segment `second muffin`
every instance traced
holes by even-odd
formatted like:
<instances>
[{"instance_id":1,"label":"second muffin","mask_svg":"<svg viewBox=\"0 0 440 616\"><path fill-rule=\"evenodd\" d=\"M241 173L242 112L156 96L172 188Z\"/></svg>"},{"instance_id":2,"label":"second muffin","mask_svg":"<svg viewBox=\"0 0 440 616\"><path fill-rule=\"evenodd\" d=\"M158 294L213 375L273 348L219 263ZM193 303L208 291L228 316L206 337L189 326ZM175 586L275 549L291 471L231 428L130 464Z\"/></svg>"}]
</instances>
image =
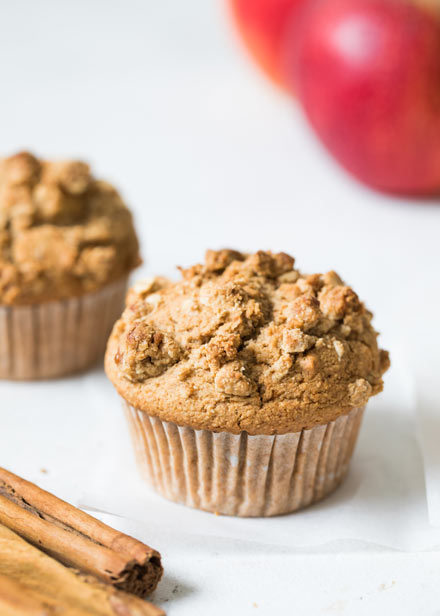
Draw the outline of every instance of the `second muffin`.
<instances>
[{"instance_id":1,"label":"second muffin","mask_svg":"<svg viewBox=\"0 0 440 616\"><path fill-rule=\"evenodd\" d=\"M294 259L285 253L258 252L252 256L229 250L207 252L205 263L182 271L183 280L174 284L161 277L135 286L128 295L126 310L114 328L106 354L106 372L124 400L141 469L158 490L172 500L218 513L248 516L266 516L289 512L313 503L333 491L346 474L366 402L383 388L382 375L389 365L388 354L378 349L370 314L352 290L335 273L303 275L294 269Z\"/></svg>"},{"instance_id":2,"label":"second muffin","mask_svg":"<svg viewBox=\"0 0 440 616\"><path fill-rule=\"evenodd\" d=\"M77 161L44 161L25 152L0 160L0 378L17 379L33 379L59 376L82 370L90 365L103 355L108 335L123 306L128 274L140 262L138 244L130 213L118 193L111 185L93 178L87 164Z\"/></svg>"}]
</instances>

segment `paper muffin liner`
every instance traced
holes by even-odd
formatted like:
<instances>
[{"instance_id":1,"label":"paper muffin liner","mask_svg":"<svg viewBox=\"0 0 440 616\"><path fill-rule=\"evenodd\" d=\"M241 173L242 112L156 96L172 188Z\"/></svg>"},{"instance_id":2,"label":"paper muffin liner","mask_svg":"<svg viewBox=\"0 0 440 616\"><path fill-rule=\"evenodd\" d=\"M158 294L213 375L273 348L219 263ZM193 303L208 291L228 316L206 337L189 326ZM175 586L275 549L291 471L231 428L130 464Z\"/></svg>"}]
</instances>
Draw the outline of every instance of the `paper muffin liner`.
<instances>
[{"instance_id":1,"label":"paper muffin liner","mask_svg":"<svg viewBox=\"0 0 440 616\"><path fill-rule=\"evenodd\" d=\"M166 498L189 506L225 515L265 517L293 512L320 500L336 489L346 475L358 435L364 408L357 408L329 423L298 432L274 436L221 433L184 427L151 416L123 401L135 449L138 466L143 476Z\"/></svg>"},{"instance_id":2,"label":"paper muffin liner","mask_svg":"<svg viewBox=\"0 0 440 616\"><path fill-rule=\"evenodd\" d=\"M125 277L96 291L84 295L63 300L23 306L0 306L0 379L28 380L58 377L81 371L90 366L103 356L108 338L114 323L120 315L124 307L128 278Z\"/></svg>"}]
</instances>

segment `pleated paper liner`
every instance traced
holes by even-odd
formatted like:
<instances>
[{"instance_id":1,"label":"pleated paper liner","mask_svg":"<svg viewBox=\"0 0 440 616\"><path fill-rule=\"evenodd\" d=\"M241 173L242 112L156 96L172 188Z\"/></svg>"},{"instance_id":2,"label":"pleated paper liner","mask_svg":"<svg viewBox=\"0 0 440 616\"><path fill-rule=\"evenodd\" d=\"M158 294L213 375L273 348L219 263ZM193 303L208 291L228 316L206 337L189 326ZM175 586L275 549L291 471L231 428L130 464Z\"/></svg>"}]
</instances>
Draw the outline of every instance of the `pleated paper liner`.
<instances>
[{"instance_id":1,"label":"pleated paper liner","mask_svg":"<svg viewBox=\"0 0 440 616\"><path fill-rule=\"evenodd\" d=\"M364 408L357 408L329 423L299 432L273 436L251 436L244 432L239 435L192 429L161 420L131 406L123 401L136 453L137 462L143 476L166 498L195 508L226 515L265 517L293 512L320 500L335 490L346 475L356 442L363 414Z\"/></svg>"},{"instance_id":2,"label":"pleated paper liner","mask_svg":"<svg viewBox=\"0 0 440 616\"><path fill-rule=\"evenodd\" d=\"M127 285L127 276L94 292L64 300L25 306L0 306L0 379L29 380L59 377L81 371L92 365L103 356L107 340L113 325L123 310Z\"/></svg>"}]
</instances>

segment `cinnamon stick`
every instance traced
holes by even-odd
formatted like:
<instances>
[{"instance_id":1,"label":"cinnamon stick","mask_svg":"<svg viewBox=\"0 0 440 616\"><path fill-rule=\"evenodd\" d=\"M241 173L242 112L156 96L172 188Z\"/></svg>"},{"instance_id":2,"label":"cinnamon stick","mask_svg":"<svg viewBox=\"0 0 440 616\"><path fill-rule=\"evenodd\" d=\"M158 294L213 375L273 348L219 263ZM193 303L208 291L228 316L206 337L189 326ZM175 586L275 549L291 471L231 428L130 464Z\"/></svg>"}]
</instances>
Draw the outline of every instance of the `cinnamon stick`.
<instances>
[{"instance_id":1,"label":"cinnamon stick","mask_svg":"<svg viewBox=\"0 0 440 616\"><path fill-rule=\"evenodd\" d=\"M0 467L0 522L40 549L52 556L64 564L95 576L99 579L125 591L144 597L155 589L163 573L160 554L155 550L135 539L115 530L89 515L31 483Z\"/></svg>"},{"instance_id":2,"label":"cinnamon stick","mask_svg":"<svg viewBox=\"0 0 440 616\"><path fill-rule=\"evenodd\" d=\"M0 524L0 616L164 616L164 612L150 603L106 584L89 575L82 574L73 569L66 567L51 557L29 544L11 530Z\"/></svg>"}]
</instances>

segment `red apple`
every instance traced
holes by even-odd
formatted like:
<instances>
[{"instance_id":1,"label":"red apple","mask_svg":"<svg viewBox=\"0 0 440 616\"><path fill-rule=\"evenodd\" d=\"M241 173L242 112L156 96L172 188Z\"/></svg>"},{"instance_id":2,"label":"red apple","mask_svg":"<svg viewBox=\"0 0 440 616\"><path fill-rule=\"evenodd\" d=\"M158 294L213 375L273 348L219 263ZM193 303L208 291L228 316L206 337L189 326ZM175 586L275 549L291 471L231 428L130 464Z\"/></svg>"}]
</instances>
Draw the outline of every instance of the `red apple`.
<instances>
[{"instance_id":1,"label":"red apple","mask_svg":"<svg viewBox=\"0 0 440 616\"><path fill-rule=\"evenodd\" d=\"M440 22L436 15L421 6L398 0L323 0L310 7L299 31L285 39L289 80L301 101L312 125L324 143L343 166L368 185L390 192L408 194L428 194L440 190Z\"/></svg>"},{"instance_id":2,"label":"red apple","mask_svg":"<svg viewBox=\"0 0 440 616\"><path fill-rule=\"evenodd\" d=\"M281 53L284 33L289 23L297 17L308 0L229 0L236 23L243 39L247 47L258 63L271 78L281 87L286 87L286 80L283 71L283 63Z\"/></svg>"}]
</instances>

